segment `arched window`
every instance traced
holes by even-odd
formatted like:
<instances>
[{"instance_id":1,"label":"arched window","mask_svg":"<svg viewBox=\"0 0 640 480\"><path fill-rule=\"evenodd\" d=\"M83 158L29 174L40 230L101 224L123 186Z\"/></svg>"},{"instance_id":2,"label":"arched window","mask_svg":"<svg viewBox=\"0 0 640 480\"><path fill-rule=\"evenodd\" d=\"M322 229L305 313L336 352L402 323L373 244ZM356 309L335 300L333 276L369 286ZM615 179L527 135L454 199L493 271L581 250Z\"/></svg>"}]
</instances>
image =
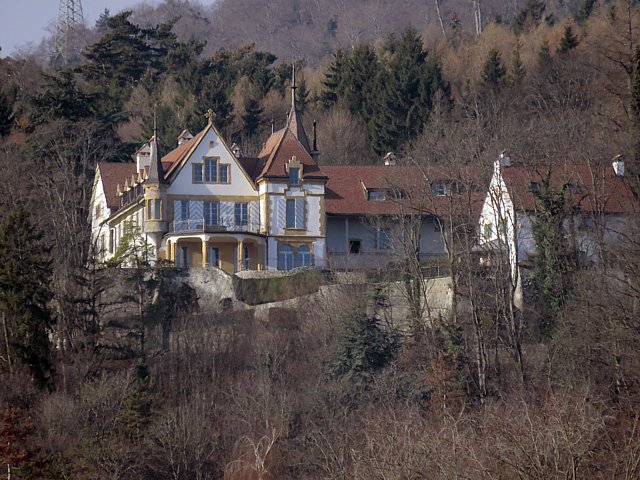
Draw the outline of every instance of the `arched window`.
<instances>
[{"instance_id":1,"label":"arched window","mask_svg":"<svg viewBox=\"0 0 640 480\"><path fill-rule=\"evenodd\" d=\"M295 256L295 268L304 267L311 267L311 256L309 246L305 245L301 245L303 246L298 247L297 252Z\"/></svg>"},{"instance_id":2,"label":"arched window","mask_svg":"<svg viewBox=\"0 0 640 480\"><path fill-rule=\"evenodd\" d=\"M291 270L294 266L294 261L293 250L291 246L287 244L283 244L278 246L278 270Z\"/></svg>"}]
</instances>

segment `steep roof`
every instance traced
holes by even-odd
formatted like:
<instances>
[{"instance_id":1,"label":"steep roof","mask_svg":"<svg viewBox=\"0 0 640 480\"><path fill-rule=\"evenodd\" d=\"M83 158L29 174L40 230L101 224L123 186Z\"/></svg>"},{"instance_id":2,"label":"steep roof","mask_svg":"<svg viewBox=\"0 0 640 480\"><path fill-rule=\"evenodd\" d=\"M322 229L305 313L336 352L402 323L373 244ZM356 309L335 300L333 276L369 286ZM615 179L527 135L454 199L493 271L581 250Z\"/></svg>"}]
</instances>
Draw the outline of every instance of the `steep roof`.
<instances>
[{"instance_id":1,"label":"steep roof","mask_svg":"<svg viewBox=\"0 0 640 480\"><path fill-rule=\"evenodd\" d=\"M402 213L420 212L433 215L444 214L450 211L478 216L484 196L482 192L476 189L475 181L480 177L477 172L465 171L461 176L462 182L470 186L452 197L433 195L430 183L443 181L452 183L455 177L444 169L395 166L323 166L322 171L329 177L325 187L325 206L327 214L340 215L392 215ZM368 199L368 193L372 191L381 191L386 193L384 200Z\"/></svg>"},{"instance_id":2,"label":"steep roof","mask_svg":"<svg viewBox=\"0 0 640 480\"><path fill-rule=\"evenodd\" d=\"M168 166L165 170L165 177L167 180L183 161L191 150L201 139L205 134L209 127L207 126L194 137L180 144L173 150L162 157L161 161L163 167Z\"/></svg>"},{"instance_id":3,"label":"steep roof","mask_svg":"<svg viewBox=\"0 0 640 480\"><path fill-rule=\"evenodd\" d=\"M566 191L570 202L584 212L599 212L617 214L640 213L640 204L637 197L632 191L628 178L623 176L617 176L610 163L602 164L568 163L551 164L550 186L555 191L559 191L564 184L568 185ZM516 210L535 211L537 207L537 201L532 189L536 184L540 185L548 173L549 165L526 166L520 165L515 165L501 168L502 176Z\"/></svg>"},{"instance_id":4,"label":"steep roof","mask_svg":"<svg viewBox=\"0 0 640 480\"><path fill-rule=\"evenodd\" d=\"M135 163L124 163L102 162L98 164L98 165L108 207L113 214L120 206L120 201L117 195L117 184L123 185L126 179L137 173Z\"/></svg>"},{"instance_id":5,"label":"steep roof","mask_svg":"<svg viewBox=\"0 0 640 480\"><path fill-rule=\"evenodd\" d=\"M163 166L162 162L158 159L157 144L157 139L155 133L150 142L150 163L149 172L147 177L145 181L146 184L155 184L153 185L163 184L167 183L165 178Z\"/></svg>"},{"instance_id":6,"label":"steep roof","mask_svg":"<svg viewBox=\"0 0 640 480\"><path fill-rule=\"evenodd\" d=\"M294 155L303 166L303 179L324 179L326 178L309 152L291 130L289 127L274 133L267 141L258 156L259 161L258 172L255 178L288 178L285 166Z\"/></svg>"},{"instance_id":7,"label":"steep roof","mask_svg":"<svg viewBox=\"0 0 640 480\"><path fill-rule=\"evenodd\" d=\"M287 122L286 126L291 132L300 142L307 152L311 153L311 150L305 130L302 121L302 115L297 108L294 103L288 116Z\"/></svg>"}]
</instances>

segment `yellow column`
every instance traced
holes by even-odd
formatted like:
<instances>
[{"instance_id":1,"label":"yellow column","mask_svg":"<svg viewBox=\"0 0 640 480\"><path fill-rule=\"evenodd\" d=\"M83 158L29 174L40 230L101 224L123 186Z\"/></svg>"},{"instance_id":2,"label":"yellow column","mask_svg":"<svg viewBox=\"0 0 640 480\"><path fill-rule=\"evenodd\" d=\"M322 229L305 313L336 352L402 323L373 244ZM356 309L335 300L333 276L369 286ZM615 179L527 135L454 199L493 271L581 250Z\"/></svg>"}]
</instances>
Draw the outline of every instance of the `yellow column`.
<instances>
[{"instance_id":1,"label":"yellow column","mask_svg":"<svg viewBox=\"0 0 640 480\"><path fill-rule=\"evenodd\" d=\"M207 247L208 245L206 241L204 240L202 240L202 264L203 268L207 266L207 252L208 248Z\"/></svg>"},{"instance_id":2,"label":"yellow column","mask_svg":"<svg viewBox=\"0 0 640 480\"><path fill-rule=\"evenodd\" d=\"M241 239L238 244L238 252L237 257L238 261L237 270L240 271L242 270L243 260L243 256L242 258L243 252L243 242Z\"/></svg>"},{"instance_id":3,"label":"yellow column","mask_svg":"<svg viewBox=\"0 0 640 480\"><path fill-rule=\"evenodd\" d=\"M177 246L177 241L175 241L171 243L171 261L175 262L173 263L175 264L177 260L176 252Z\"/></svg>"}]
</instances>

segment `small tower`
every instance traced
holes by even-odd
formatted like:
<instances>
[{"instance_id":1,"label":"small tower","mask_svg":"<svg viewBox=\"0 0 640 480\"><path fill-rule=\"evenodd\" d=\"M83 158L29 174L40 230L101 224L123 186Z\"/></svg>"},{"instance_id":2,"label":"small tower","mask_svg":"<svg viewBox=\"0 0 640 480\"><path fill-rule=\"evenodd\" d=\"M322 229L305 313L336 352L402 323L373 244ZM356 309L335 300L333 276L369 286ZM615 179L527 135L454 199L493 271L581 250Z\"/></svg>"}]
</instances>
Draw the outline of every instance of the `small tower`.
<instances>
[{"instance_id":1,"label":"small tower","mask_svg":"<svg viewBox=\"0 0 640 480\"><path fill-rule=\"evenodd\" d=\"M162 236L168 231L167 212L167 204L166 200L168 184L164 177L164 173L161 161L158 155L157 140L157 136L154 128L154 134L150 142L150 164L148 170L148 174L143 184L145 201L145 212L144 233L152 240L155 247L157 258L161 248Z\"/></svg>"},{"instance_id":2,"label":"small tower","mask_svg":"<svg viewBox=\"0 0 640 480\"><path fill-rule=\"evenodd\" d=\"M297 109L296 98L296 80L295 63L293 66L291 92L291 109L287 119L287 126L308 152L311 153L311 149L309 143L302 121L302 113Z\"/></svg>"}]
</instances>

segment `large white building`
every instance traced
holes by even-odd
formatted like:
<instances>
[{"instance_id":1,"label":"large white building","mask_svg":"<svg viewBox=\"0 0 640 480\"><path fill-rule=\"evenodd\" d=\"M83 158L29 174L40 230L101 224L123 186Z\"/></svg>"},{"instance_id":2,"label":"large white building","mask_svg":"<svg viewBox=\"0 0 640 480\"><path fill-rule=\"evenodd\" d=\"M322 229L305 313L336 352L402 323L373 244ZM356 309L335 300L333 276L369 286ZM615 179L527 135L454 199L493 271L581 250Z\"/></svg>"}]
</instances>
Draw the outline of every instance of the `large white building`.
<instances>
[{"instance_id":1,"label":"large white building","mask_svg":"<svg viewBox=\"0 0 640 480\"><path fill-rule=\"evenodd\" d=\"M91 225L95 256L98 261L109 261L133 237L146 244L154 259L165 259L179 267L218 267L229 273L245 270L286 270L303 267L326 267L351 269L381 267L416 251L422 259L445 254L444 228L451 182L447 171L427 172L416 167L395 166L395 162L374 166L318 166L315 135L311 146L302 124L301 115L295 105L295 84L292 88L292 105L285 127L269 136L257 158L242 157L236 148L229 147L211 122L211 114L206 128L194 136L186 130L179 136L177 147L162 158L158 156L155 136L135 153L135 163L102 163L97 166L91 203ZM415 245L406 245L408 218L411 219Z\"/></svg>"},{"instance_id":2,"label":"large white building","mask_svg":"<svg viewBox=\"0 0 640 480\"><path fill-rule=\"evenodd\" d=\"M540 197L546 191L562 197L566 214L563 226L567 237L585 262L598 262L604 254L622 243L632 219L637 219L640 212L640 204L625 174L623 158L619 156L610 163L589 164L558 161L550 164L528 165L516 164L504 153L494 164L494 170L485 198L479 220L479 248L488 255L499 253L508 258L512 279L521 297L523 270L531 269L537 250L533 227L536 216L541 214Z\"/></svg>"}]
</instances>

